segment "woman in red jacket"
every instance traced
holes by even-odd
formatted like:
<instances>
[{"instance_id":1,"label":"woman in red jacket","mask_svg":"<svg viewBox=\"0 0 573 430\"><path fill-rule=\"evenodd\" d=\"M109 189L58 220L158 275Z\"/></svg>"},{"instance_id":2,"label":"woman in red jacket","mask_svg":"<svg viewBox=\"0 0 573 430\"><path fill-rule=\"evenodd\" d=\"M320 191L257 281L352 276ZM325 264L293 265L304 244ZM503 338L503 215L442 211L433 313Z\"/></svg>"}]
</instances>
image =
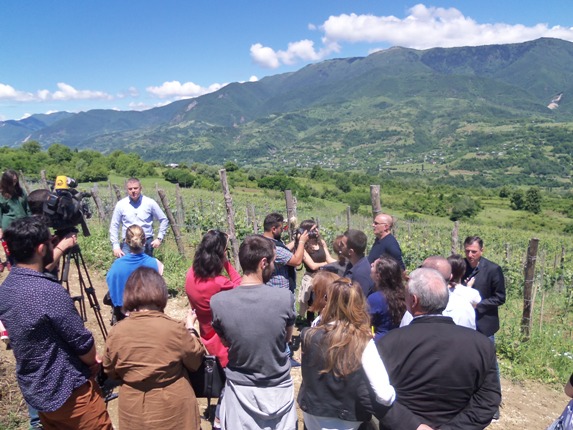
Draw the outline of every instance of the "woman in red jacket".
<instances>
[{"instance_id":1,"label":"woman in red jacket","mask_svg":"<svg viewBox=\"0 0 573 430\"><path fill-rule=\"evenodd\" d=\"M228 235L218 230L210 230L203 237L196 251L192 267L187 272L185 288L191 307L195 309L200 328L200 336L209 354L217 356L222 366L226 367L228 360L227 349L223 344L211 325L212 317L210 306L211 297L221 291L232 289L239 285L242 278L228 260L226 254ZM224 268L229 277L221 275Z\"/></svg>"}]
</instances>

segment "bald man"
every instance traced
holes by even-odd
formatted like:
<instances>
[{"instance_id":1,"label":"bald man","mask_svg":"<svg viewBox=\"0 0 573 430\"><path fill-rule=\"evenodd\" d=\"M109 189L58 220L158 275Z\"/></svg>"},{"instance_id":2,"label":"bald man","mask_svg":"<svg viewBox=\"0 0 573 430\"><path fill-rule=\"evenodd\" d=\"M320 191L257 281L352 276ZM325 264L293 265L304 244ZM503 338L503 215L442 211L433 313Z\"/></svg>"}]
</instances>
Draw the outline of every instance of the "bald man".
<instances>
[{"instance_id":1,"label":"bald man","mask_svg":"<svg viewBox=\"0 0 573 430\"><path fill-rule=\"evenodd\" d=\"M371 264L383 255L387 255L395 259L400 265L403 271L405 269L405 265L402 258L402 251L397 241L391 232L393 225L393 219L391 215L385 214L378 214L374 219L372 224L375 240L368 256L368 260Z\"/></svg>"},{"instance_id":2,"label":"bald man","mask_svg":"<svg viewBox=\"0 0 573 430\"><path fill-rule=\"evenodd\" d=\"M455 324L476 330L476 315L475 310L470 301L465 297L456 294L452 294L452 289L449 287L449 298L446 309L441 313L445 316L451 317ZM449 262L446 258L439 256L432 256L423 261L422 267L433 269L440 273L447 285L451 278L451 266ZM407 310L402 319L400 326L402 327L409 324L412 320L412 316Z\"/></svg>"}]
</instances>

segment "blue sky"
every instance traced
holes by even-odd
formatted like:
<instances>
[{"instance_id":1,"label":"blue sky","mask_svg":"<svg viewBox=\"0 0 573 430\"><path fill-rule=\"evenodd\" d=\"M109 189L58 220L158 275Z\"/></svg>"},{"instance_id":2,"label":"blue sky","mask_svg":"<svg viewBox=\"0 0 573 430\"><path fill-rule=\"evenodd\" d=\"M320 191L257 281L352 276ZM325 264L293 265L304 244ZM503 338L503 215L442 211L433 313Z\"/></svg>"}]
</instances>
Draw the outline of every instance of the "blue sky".
<instances>
[{"instance_id":1,"label":"blue sky","mask_svg":"<svg viewBox=\"0 0 573 430\"><path fill-rule=\"evenodd\" d=\"M519 42L544 37L554 37L573 41L573 2L569 0L444 0L429 2L386 0L292 0L288 1L238 0L96 0L1 0L0 5L0 120L19 119L31 114L64 111L74 112L97 109L142 110L214 91L229 83L261 79L265 76L298 70L308 64L332 58L361 56L396 45L422 49L440 46L444 47Z\"/></svg>"}]
</instances>

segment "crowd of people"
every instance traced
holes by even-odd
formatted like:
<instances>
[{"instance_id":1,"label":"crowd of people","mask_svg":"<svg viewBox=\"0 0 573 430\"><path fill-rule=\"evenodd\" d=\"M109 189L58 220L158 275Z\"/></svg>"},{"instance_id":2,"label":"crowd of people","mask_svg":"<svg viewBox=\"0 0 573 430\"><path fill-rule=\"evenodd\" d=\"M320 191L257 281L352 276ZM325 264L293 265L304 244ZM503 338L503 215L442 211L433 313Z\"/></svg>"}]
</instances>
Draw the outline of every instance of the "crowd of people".
<instances>
[{"instance_id":1,"label":"crowd of people","mask_svg":"<svg viewBox=\"0 0 573 430\"><path fill-rule=\"evenodd\" d=\"M368 251L368 234L351 228L334 239L332 256L315 220L302 221L292 242L284 244L285 219L276 212L265 216L263 234L244 237L239 249L240 274L228 259L229 235L216 229L206 232L197 248L184 285L191 306L185 321L177 321L164 314L168 296L161 262L153 257L153 250L161 245L169 223L157 203L142 194L141 182L134 178L127 181L128 196L117 204L109 230L115 261L106 275L114 319L102 356L96 353L93 335L85 328L68 294L46 270L54 258L54 244L45 221L19 209L2 230L13 267L0 288L0 319L7 328L17 363L18 384L32 411L37 411L44 429L112 429L100 388L92 376L101 371L119 382L119 428L201 429L200 410L188 374L198 369L205 354L214 355L225 370L226 382L214 415L213 427L225 429L297 429L297 402L307 429L359 429L376 416L380 429L482 429L499 416L501 393L494 337L499 328L498 308L505 302L504 278L499 266L483 257L484 245L480 236L470 236L463 242L465 256L429 256L419 268L407 274L398 240L392 235L393 217L378 213L372 223L373 244ZM11 173L6 186L3 176L0 191L4 198L24 203L26 195L14 189L18 177ZM302 383L296 399L291 372L293 366L302 366ZM300 327L301 363L293 357L295 324ZM297 266L304 267L303 278L297 283ZM160 223L158 235L154 236L153 221Z\"/></svg>"}]
</instances>

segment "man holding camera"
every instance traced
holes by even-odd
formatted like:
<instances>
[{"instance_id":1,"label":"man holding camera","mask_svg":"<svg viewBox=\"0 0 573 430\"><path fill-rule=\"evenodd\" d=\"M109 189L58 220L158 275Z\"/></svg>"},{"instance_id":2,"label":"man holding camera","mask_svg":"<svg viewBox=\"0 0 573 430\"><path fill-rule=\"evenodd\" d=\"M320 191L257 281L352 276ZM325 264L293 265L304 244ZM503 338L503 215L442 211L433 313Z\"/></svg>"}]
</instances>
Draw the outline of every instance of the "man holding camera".
<instances>
[{"instance_id":1,"label":"man holding camera","mask_svg":"<svg viewBox=\"0 0 573 430\"><path fill-rule=\"evenodd\" d=\"M263 225L264 229L263 236L272 240L276 247L275 271L268 282L268 285L283 288L289 288L293 295L296 289L296 267L302 263L304 256L304 248L308 238L308 231L304 231L300 235L296 249L294 249L294 241L286 245L282 242L281 237L284 227L284 219L282 215L277 213L271 213L265 217Z\"/></svg>"},{"instance_id":2,"label":"man holding camera","mask_svg":"<svg viewBox=\"0 0 573 430\"><path fill-rule=\"evenodd\" d=\"M10 334L11 344L16 358L18 383L26 402L38 411L44 429L72 430L113 429L101 392L93 378L100 368L100 361L97 355L93 336L85 327L68 293L44 269L53 259L51 236L47 225L38 217L29 217L16 220L3 234L16 264L0 288L0 317Z\"/></svg>"},{"instance_id":3,"label":"man holding camera","mask_svg":"<svg viewBox=\"0 0 573 430\"><path fill-rule=\"evenodd\" d=\"M118 202L115 207L111 222L109 231L114 255L118 258L130 252L129 247L125 243L125 235L127 228L134 224L141 226L145 232L146 238L145 253L150 256L153 256L153 250L160 246L167 231L169 224L168 219L155 200L141 194L142 190L140 181L136 178L130 178L127 182L127 188L128 196ZM153 220L158 220L160 224L159 231L157 238L153 238ZM122 240L121 246L118 237L120 223L122 228L121 236Z\"/></svg>"}]
</instances>

